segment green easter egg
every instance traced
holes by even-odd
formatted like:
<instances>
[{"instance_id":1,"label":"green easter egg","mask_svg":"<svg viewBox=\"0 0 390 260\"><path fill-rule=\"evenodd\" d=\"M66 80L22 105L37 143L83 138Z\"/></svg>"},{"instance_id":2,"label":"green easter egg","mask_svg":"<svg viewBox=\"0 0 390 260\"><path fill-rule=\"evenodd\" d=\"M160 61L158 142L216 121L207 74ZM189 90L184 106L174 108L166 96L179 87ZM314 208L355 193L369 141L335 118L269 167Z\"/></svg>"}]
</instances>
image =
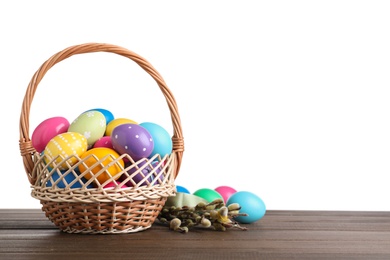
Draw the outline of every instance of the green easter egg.
<instances>
[{"instance_id":1,"label":"green easter egg","mask_svg":"<svg viewBox=\"0 0 390 260\"><path fill-rule=\"evenodd\" d=\"M222 195L213 189L206 188L202 188L197 190L192 194L204 199L208 202L211 202L215 200L216 199L223 199Z\"/></svg>"},{"instance_id":2,"label":"green easter egg","mask_svg":"<svg viewBox=\"0 0 390 260\"><path fill-rule=\"evenodd\" d=\"M103 137L106 130L106 121L105 117L101 112L97 111L88 111L79 115L70 125L68 131L71 132L76 132L84 135L88 143L88 147L92 147L95 142L100 138Z\"/></svg>"}]
</instances>

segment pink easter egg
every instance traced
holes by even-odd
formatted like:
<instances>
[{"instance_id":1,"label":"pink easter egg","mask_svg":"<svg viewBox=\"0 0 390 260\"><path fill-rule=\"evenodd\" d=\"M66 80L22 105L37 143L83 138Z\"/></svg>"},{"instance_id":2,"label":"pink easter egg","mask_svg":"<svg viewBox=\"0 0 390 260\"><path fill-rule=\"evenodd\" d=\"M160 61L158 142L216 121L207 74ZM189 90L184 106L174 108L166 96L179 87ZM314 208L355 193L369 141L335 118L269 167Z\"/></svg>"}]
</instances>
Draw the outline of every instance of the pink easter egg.
<instances>
[{"instance_id":1,"label":"pink easter egg","mask_svg":"<svg viewBox=\"0 0 390 260\"><path fill-rule=\"evenodd\" d=\"M93 148L102 147L113 149L113 146L111 141L111 137L109 136L103 136L94 143Z\"/></svg>"},{"instance_id":2,"label":"pink easter egg","mask_svg":"<svg viewBox=\"0 0 390 260\"><path fill-rule=\"evenodd\" d=\"M110 182L103 187L105 189L112 188L116 188L118 186L121 188L127 188L128 186L119 182L115 181L112 181Z\"/></svg>"},{"instance_id":3,"label":"pink easter egg","mask_svg":"<svg viewBox=\"0 0 390 260\"><path fill-rule=\"evenodd\" d=\"M60 134L67 132L70 125L69 121L66 118L62 117L53 117L45 120L40 123L34 130L31 138L32 144L36 151L40 153L43 151L51 139Z\"/></svg>"},{"instance_id":4,"label":"pink easter egg","mask_svg":"<svg viewBox=\"0 0 390 260\"><path fill-rule=\"evenodd\" d=\"M223 198L225 203L226 203L230 196L238 191L235 190L235 189L229 186L220 186L216 188L215 187L215 191L217 191Z\"/></svg>"}]
</instances>

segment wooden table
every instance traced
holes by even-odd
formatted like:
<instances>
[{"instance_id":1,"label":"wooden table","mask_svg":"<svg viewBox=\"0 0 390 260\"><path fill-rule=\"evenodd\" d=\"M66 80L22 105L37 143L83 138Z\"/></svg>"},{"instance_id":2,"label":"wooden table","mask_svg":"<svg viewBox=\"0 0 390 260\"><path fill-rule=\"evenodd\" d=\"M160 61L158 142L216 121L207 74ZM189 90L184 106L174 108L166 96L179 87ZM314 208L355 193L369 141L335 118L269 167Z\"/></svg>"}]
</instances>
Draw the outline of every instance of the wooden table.
<instances>
[{"instance_id":1,"label":"wooden table","mask_svg":"<svg viewBox=\"0 0 390 260\"><path fill-rule=\"evenodd\" d=\"M106 259L181 259L224 259L246 259L363 259L367 260L380 259L390 259L390 212L317 211L285 211L269 210L263 218L256 223L244 225L248 230L229 229L225 232L208 230L199 228L192 229L186 234L170 231L167 226L155 223L151 228L137 233L108 235L92 235L63 233L49 222L40 209L0 209L0 259Z\"/></svg>"}]
</instances>

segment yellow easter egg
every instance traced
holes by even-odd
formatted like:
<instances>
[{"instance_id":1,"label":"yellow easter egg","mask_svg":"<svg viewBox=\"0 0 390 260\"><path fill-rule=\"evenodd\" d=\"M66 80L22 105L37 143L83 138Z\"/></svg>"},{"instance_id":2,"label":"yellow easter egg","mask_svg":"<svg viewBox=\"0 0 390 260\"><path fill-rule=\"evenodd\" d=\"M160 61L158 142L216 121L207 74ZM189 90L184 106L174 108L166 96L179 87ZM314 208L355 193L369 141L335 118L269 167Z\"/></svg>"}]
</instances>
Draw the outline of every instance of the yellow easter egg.
<instances>
[{"instance_id":1,"label":"yellow easter egg","mask_svg":"<svg viewBox=\"0 0 390 260\"><path fill-rule=\"evenodd\" d=\"M76 155L79 157L87 151L88 144L86 138L82 134L75 132L65 132L54 137L49 141L44 150L44 159L46 163L52 162L49 166L53 168L56 164L60 170L65 170L72 166L78 161L77 157L71 155ZM59 156L55 161L51 161L58 156ZM66 157L70 157L65 161L63 161Z\"/></svg>"},{"instance_id":2,"label":"yellow easter egg","mask_svg":"<svg viewBox=\"0 0 390 260\"><path fill-rule=\"evenodd\" d=\"M109 122L106 127L105 136L111 136L113 129L119 125L130 123L133 124L138 124L138 123L130 119L126 118L116 118Z\"/></svg>"},{"instance_id":3,"label":"yellow easter egg","mask_svg":"<svg viewBox=\"0 0 390 260\"><path fill-rule=\"evenodd\" d=\"M101 185L106 181L112 177L116 180L121 176L116 176L124 167L124 162L122 159L117 160L119 156L120 156L116 151L110 148L102 147L97 147L89 150L83 153L80 158L84 161L79 166L80 173L83 174L87 171L87 173L83 176L88 180L95 176ZM101 170L110 164L116 160L117 162L111 165L104 171ZM93 165L98 164L95 166Z\"/></svg>"}]
</instances>

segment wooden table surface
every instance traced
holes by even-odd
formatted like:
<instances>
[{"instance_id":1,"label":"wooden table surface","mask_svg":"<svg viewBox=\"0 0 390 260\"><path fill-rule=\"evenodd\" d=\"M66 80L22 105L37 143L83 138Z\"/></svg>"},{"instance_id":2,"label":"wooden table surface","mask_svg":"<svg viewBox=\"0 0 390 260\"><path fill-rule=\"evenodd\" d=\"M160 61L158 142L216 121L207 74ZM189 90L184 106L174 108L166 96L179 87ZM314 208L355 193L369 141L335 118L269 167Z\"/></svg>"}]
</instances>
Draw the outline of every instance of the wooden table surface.
<instances>
[{"instance_id":1,"label":"wooden table surface","mask_svg":"<svg viewBox=\"0 0 390 260\"><path fill-rule=\"evenodd\" d=\"M321 259L363 259L367 260L380 259L390 259L390 212L319 211L285 211L269 210L264 217L255 223L244 225L248 230L229 229L225 231L214 231L200 228L192 229L187 234L173 232L166 226L155 223L151 228L137 233L105 235L69 234L61 231L50 222L39 209L0 209L0 259L118 259L199 259L203 260L210 259Z\"/></svg>"}]
</instances>

